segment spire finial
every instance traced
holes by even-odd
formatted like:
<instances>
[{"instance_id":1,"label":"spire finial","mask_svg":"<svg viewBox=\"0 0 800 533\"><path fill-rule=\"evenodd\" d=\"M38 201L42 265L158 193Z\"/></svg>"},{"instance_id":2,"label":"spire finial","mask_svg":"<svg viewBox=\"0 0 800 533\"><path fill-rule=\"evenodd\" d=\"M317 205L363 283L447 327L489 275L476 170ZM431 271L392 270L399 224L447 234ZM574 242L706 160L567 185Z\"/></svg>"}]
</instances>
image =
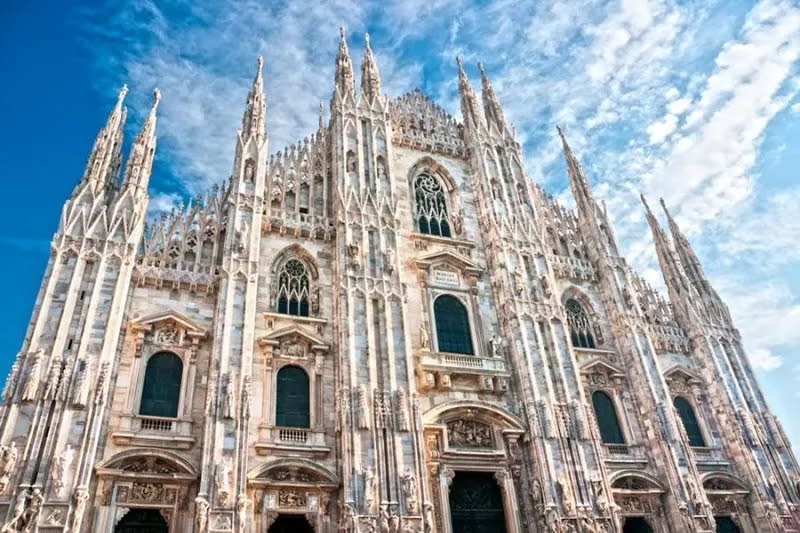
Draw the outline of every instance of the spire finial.
<instances>
[{"instance_id":1,"label":"spire finial","mask_svg":"<svg viewBox=\"0 0 800 533\"><path fill-rule=\"evenodd\" d=\"M361 84L362 94L366 99L370 101L374 98L380 95L381 90L379 73L370 47L369 38L369 33L364 33L365 45L364 54L361 67Z\"/></svg>"},{"instance_id":2,"label":"spire finial","mask_svg":"<svg viewBox=\"0 0 800 533\"><path fill-rule=\"evenodd\" d=\"M340 38L338 51L336 60L335 75L335 91L342 95L349 92L354 92L354 81L352 63L349 53L344 27L340 25L339 32Z\"/></svg>"},{"instance_id":3,"label":"spire finial","mask_svg":"<svg viewBox=\"0 0 800 533\"><path fill-rule=\"evenodd\" d=\"M345 28L342 26L340 26L339 29L340 40L343 41L345 41Z\"/></svg>"},{"instance_id":4,"label":"spire finial","mask_svg":"<svg viewBox=\"0 0 800 533\"><path fill-rule=\"evenodd\" d=\"M477 65L480 72L482 89L482 98L484 106L484 111L488 126L494 124L498 131L502 132L506 129L504 115L498 99L492 87L489 79L484 69L482 62L478 61Z\"/></svg>"},{"instance_id":5,"label":"spire finial","mask_svg":"<svg viewBox=\"0 0 800 533\"><path fill-rule=\"evenodd\" d=\"M128 88L127 84L123 84L118 93L117 106L121 106L127 93L128 93Z\"/></svg>"},{"instance_id":6,"label":"spire finial","mask_svg":"<svg viewBox=\"0 0 800 533\"><path fill-rule=\"evenodd\" d=\"M259 55L257 59L257 76L261 76L262 75L263 61L263 56Z\"/></svg>"},{"instance_id":7,"label":"spire finial","mask_svg":"<svg viewBox=\"0 0 800 533\"><path fill-rule=\"evenodd\" d=\"M265 109L262 78L263 70L263 56L259 55L257 59L257 71L253 80L251 89L248 94L246 106L242 121L241 134L243 139L246 139L253 135L260 136L264 136L265 126Z\"/></svg>"},{"instance_id":8,"label":"spire finial","mask_svg":"<svg viewBox=\"0 0 800 533\"><path fill-rule=\"evenodd\" d=\"M155 112L160 102L161 97L161 93L159 89L158 88L154 88L153 93L153 101L151 109L151 113Z\"/></svg>"}]
</instances>

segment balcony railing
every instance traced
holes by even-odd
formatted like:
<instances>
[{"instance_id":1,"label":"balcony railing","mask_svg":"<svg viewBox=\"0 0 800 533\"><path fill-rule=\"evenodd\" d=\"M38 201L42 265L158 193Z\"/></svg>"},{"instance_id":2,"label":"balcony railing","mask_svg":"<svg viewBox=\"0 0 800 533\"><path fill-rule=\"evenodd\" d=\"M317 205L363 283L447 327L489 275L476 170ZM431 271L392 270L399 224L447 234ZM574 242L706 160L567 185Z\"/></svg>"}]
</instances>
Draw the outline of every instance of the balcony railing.
<instances>
[{"instance_id":1,"label":"balcony railing","mask_svg":"<svg viewBox=\"0 0 800 533\"><path fill-rule=\"evenodd\" d=\"M308 442L308 430L299 428L278 428L278 440L282 442L300 444L304 444Z\"/></svg>"},{"instance_id":2,"label":"balcony railing","mask_svg":"<svg viewBox=\"0 0 800 533\"><path fill-rule=\"evenodd\" d=\"M426 367L433 367L445 369L450 369L456 372L460 370L470 373L479 372L497 373L506 374L508 372L505 360L501 358L490 358L471 355L432 352L422 355L422 364Z\"/></svg>"},{"instance_id":3,"label":"balcony railing","mask_svg":"<svg viewBox=\"0 0 800 533\"><path fill-rule=\"evenodd\" d=\"M165 432L173 432L174 430L176 420L170 418L150 417L138 416L139 424L139 431Z\"/></svg>"}]
</instances>

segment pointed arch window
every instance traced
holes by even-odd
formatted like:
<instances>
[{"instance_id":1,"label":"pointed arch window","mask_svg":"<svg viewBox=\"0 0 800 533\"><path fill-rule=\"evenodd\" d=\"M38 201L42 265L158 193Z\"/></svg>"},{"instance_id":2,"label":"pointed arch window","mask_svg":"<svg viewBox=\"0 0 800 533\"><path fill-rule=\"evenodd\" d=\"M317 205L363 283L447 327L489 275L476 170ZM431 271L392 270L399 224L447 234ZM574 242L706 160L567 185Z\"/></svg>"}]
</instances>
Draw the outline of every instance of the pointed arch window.
<instances>
[{"instance_id":1,"label":"pointed arch window","mask_svg":"<svg viewBox=\"0 0 800 533\"><path fill-rule=\"evenodd\" d=\"M298 316L309 316L309 274L308 269L304 263L298 259L292 258L285 262L278 275L277 306L277 312L280 313Z\"/></svg>"},{"instance_id":2,"label":"pointed arch window","mask_svg":"<svg viewBox=\"0 0 800 533\"><path fill-rule=\"evenodd\" d=\"M567 319L573 346L579 348L588 348L592 349L596 348L595 338L591 330L591 325L587 316L579 302L574 299L568 299L565 304Z\"/></svg>"},{"instance_id":3,"label":"pointed arch window","mask_svg":"<svg viewBox=\"0 0 800 533\"><path fill-rule=\"evenodd\" d=\"M678 415L681 420L685 430L690 446L695 447L705 447L706 445L699 423L694 410L690 402L682 397L679 396L674 398L673 403Z\"/></svg>"},{"instance_id":4,"label":"pointed arch window","mask_svg":"<svg viewBox=\"0 0 800 533\"><path fill-rule=\"evenodd\" d=\"M422 173L415 179L414 188L417 221L419 233L445 237L451 237L451 231L448 216L445 191L440 180L427 173Z\"/></svg>"},{"instance_id":5,"label":"pointed arch window","mask_svg":"<svg viewBox=\"0 0 800 533\"><path fill-rule=\"evenodd\" d=\"M465 354L470 355L474 354L470 330L468 313L464 305L455 297L448 295L444 295L437 298L434 303L434 312L438 345L438 352Z\"/></svg>"},{"instance_id":6,"label":"pointed arch window","mask_svg":"<svg viewBox=\"0 0 800 533\"><path fill-rule=\"evenodd\" d=\"M310 428L310 420L309 379L305 371L297 366L289 365L281 368L277 375L276 398L276 426L288 427Z\"/></svg>"},{"instance_id":7,"label":"pointed arch window","mask_svg":"<svg viewBox=\"0 0 800 533\"><path fill-rule=\"evenodd\" d=\"M178 415L178 410L181 387L183 366L182 361L177 355L169 352L159 352L150 357L147 363L140 404L139 414L147 416L170 417L175 419Z\"/></svg>"},{"instance_id":8,"label":"pointed arch window","mask_svg":"<svg viewBox=\"0 0 800 533\"><path fill-rule=\"evenodd\" d=\"M606 392L597 390L592 395L592 401L595 414L599 428L601 439L604 444L624 444L625 442L613 400Z\"/></svg>"}]
</instances>

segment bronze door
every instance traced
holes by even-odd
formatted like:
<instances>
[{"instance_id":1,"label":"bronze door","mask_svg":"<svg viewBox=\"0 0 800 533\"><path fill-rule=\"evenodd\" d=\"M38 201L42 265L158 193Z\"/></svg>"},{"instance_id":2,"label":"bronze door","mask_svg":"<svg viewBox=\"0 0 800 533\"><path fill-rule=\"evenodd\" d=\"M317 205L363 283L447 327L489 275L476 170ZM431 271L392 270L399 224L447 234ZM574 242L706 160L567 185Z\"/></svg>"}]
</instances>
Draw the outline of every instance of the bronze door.
<instances>
[{"instance_id":1,"label":"bronze door","mask_svg":"<svg viewBox=\"0 0 800 533\"><path fill-rule=\"evenodd\" d=\"M138 509L134 508L129 511L120 521L114 529L114 533L168 533L169 529L168 525L158 509Z\"/></svg>"},{"instance_id":2,"label":"bronze door","mask_svg":"<svg viewBox=\"0 0 800 533\"><path fill-rule=\"evenodd\" d=\"M506 533L506 528L502 495L493 474L485 472L456 472L450 489L449 496L453 533Z\"/></svg>"}]
</instances>

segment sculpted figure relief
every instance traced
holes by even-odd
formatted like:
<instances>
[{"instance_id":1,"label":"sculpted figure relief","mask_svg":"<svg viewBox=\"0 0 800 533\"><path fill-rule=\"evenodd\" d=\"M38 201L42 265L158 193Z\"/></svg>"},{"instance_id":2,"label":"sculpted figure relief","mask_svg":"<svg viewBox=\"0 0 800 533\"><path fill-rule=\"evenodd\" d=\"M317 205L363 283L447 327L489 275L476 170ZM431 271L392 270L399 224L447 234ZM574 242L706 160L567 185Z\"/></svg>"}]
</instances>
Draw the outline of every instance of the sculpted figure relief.
<instances>
[{"instance_id":1,"label":"sculpted figure relief","mask_svg":"<svg viewBox=\"0 0 800 533\"><path fill-rule=\"evenodd\" d=\"M217 501L220 506L224 506L227 504L230 494L232 479L232 466L230 458L225 457L216 467L215 482Z\"/></svg>"},{"instance_id":2,"label":"sculpted figure relief","mask_svg":"<svg viewBox=\"0 0 800 533\"><path fill-rule=\"evenodd\" d=\"M18 451L13 441L9 445L0 447L0 494L4 493L8 486L12 474L16 465L18 457Z\"/></svg>"},{"instance_id":3,"label":"sculpted figure relief","mask_svg":"<svg viewBox=\"0 0 800 533\"><path fill-rule=\"evenodd\" d=\"M422 321L419 326L419 336L420 348L425 350L430 349L430 336L426 327Z\"/></svg>"},{"instance_id":4,"label":"sculpted figure relief","mask_svg":"<svg viewBox=\"0 0 800 533\"><path fill-rule=\"evenodd\" d=\"M374 506L376 495L375 478L375 474L372 466L369 465L362 469L362 474L364 482L364 514L372 514L374 511Z\"/></svg>"},{"instance_id":5,"label":"sculpted figure relief","mask_svg":"<svg viewBox=\"0 0 800 533\"><path fill-rule=\"evenodd\" d=\"M39 350L33 355L33 359L23 391L22 396L22 401L31 401L35 400L39 385L43 355L43 351Z\"/></svg>"},{"instance_id":6,"label":"sculpted figure relief","mask_svg":"<svg viewBox=\"0 0 800 533\"><path fill-rule=\"evenodd\" d=\"M401 477L402 489L406 504L406 511L411 514L416 513L417 511L417 499L416 501L417 490L416 479L410 469L407 469L405 473Z\"/></svg>"},{"instance_id":7,"label":"sculpted figure relief","mask_svg":"<svg viewBox=\"0 0 800 533\"><path fill-rule=\"evenodd\" d=\"M196 533L204 533L208 520L209 502L205 497L201 496L197 496L195 499L195 515Z\"/></svg>"},{"instance_id":8,"label":"sculpted figure relief","mask_svg":"<svg viewBox=\"0 0 800 533\"><path fill-rule=\"evenodd\" d=\"M75 452L71 446L67 445L61 453L56 458L52 463L51 472L51 477L54 492L57 496L61 496L65 484L65 480L68 469L71 467L75 456Z\"/></svg>"}]
</instances>

